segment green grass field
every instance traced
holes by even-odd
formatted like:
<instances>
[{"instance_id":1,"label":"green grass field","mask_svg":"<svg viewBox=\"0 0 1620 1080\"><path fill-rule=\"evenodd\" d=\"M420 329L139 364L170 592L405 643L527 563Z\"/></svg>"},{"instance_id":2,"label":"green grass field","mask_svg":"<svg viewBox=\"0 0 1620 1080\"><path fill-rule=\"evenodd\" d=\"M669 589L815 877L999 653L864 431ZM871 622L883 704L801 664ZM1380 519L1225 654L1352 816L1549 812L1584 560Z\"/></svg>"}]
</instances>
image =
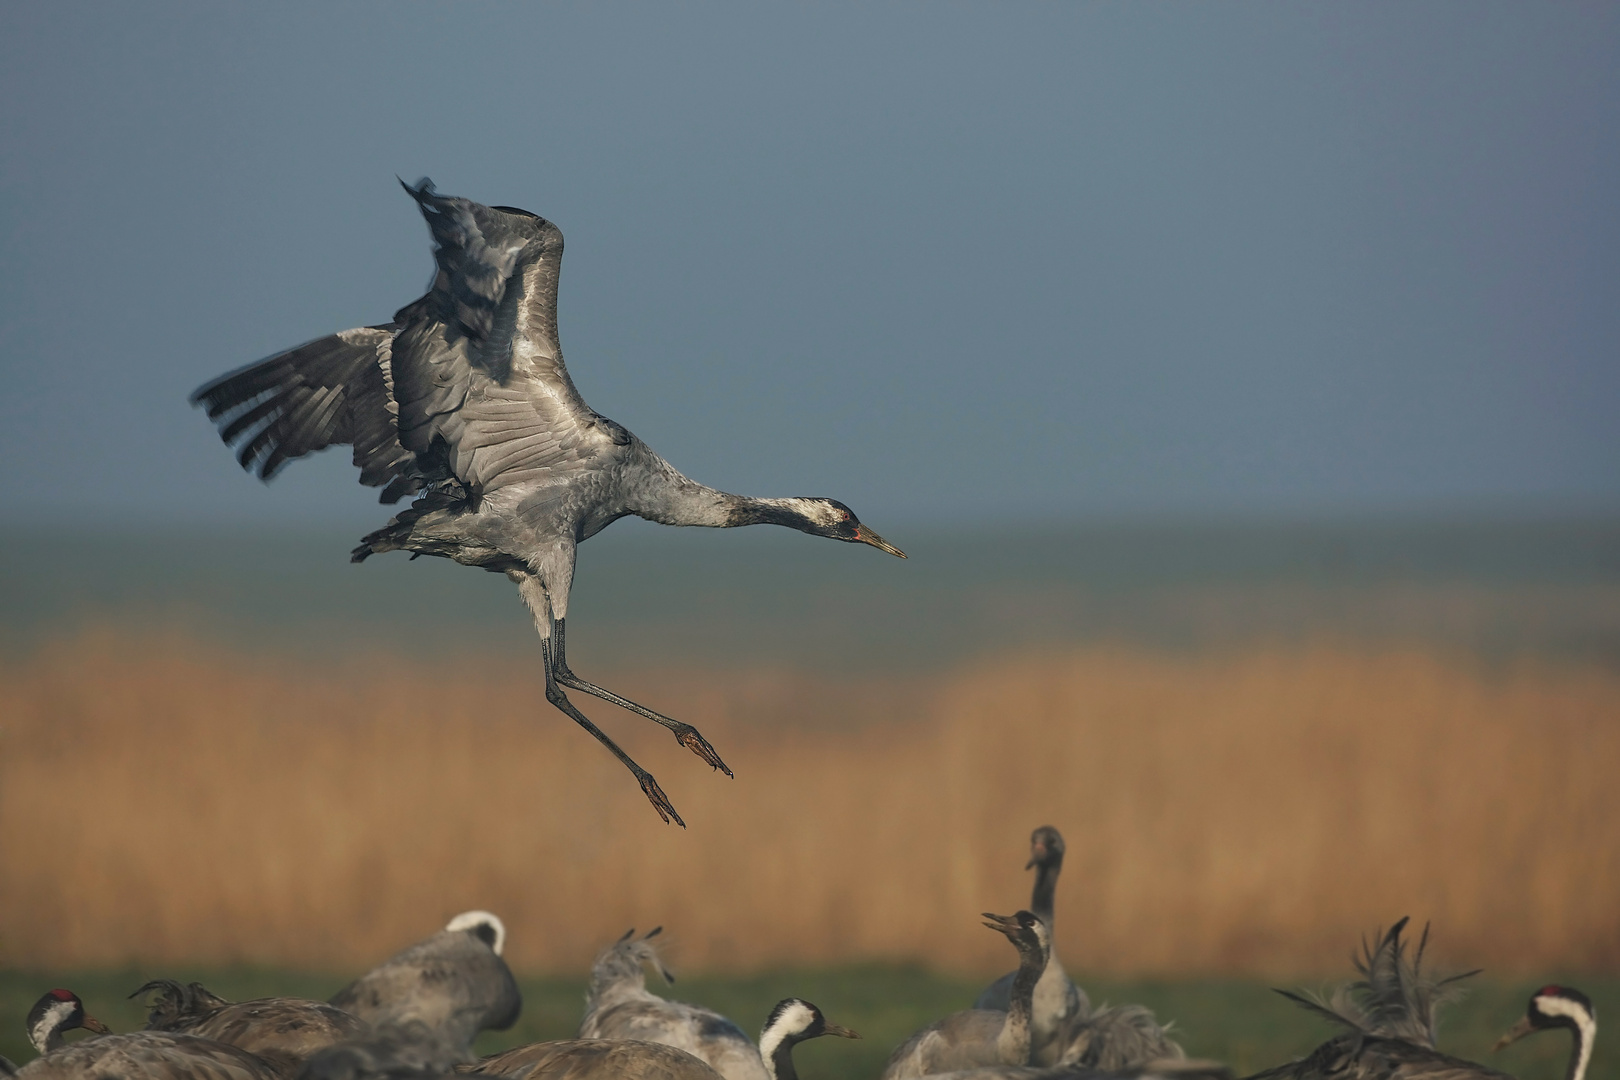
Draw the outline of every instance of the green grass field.
<instances>
[{"instance_id":1,"label":"green grass field","mask_svg":"<svg viewBox=\"0 0 1620 1080\"><path fill-rule=\"evenodd\" d=\"M890 1050L914 1029L971 1001L982 983L914 969L870 966L817 970L789 970L747 977L698 977L677 981L670 995L719 1009L750 1030L758 1029L773 1002L791 995L813 1000L834 1021L862 1032L860 1043L828 1038L804 1045L795 1055L805 1077L873 1078L878 1074ZM1329 1030L1255 981L1128 982L1090 979L1084 982L1095 1003L1141 1002L1173 1020L1190 1055L1226 1060L1241 1075L1304 1053L1326 1036ZM1562 1076L1569 1042L1561 1033L1542 1034L1492 1057L1488 1050L1493 1040L1515 1022L1533 985L1477 981L1468 997L1445 1013L1441 1046L1450 1053L1489 1064L1527 1080L1553 1080ZM0 1053L20 1063L32 1058L21 1023L28 1008L42 991L63 984L82 995L90 1012L121 1032L140 1028L144 1012L125 996L152 974L133 970L46 974L0 971ZM524 1013L514 1030L483 1035L478 1048L487 1053L529 1041L571 1037L581 1012L585 982L580 978L523 979ZM224 971L171 970L167 976L198 981L233 1001L278 994L326 998L342 985L342 978L284 971L241 969ZM1620 996L1620 979L1577 980L1603 1011ZM1589 1077L1615 1077L1620 1056L1600 1038Z\"/></svg>"}]
</instances>

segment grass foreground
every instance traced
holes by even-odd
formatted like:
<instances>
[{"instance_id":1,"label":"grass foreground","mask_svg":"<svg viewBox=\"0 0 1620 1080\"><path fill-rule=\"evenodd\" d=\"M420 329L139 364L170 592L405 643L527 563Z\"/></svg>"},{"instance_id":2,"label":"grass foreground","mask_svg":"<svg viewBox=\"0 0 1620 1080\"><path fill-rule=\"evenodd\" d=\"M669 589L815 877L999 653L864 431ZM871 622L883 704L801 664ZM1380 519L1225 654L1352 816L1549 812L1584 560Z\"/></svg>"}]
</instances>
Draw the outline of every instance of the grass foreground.
<instances>
[{"instance_id":1,"label":"grass foreground","mask_svg":"<svg viewBox=\"0 0 1620 1080\"><path fill-rule=\"evenodd\" d=\"M795 1057L805 1077L876 1078L892 1048L918 1027L971 1003L984 980L946 976L908 967L848 966L815 970L784 970L751 976L682 978L667 994L723 1011L750 1032L757 1030L772 1003L792 995L816 1002L831 1020L861 1032L862 1041L816 1040L799 1047ZM1253 980L1128 981L1087 979L1084 984L1094 1003L1141 1002L1171 1020L1189 1054L1228 1062L1240 1076L1303 1054L1329 1035L1329 1028L1271 992L1267 984ZM1553 1080L1562 1076L1570 1044L1562 1033L1543 1033L1492 1056L1489 1045L1518 1019L1533 985L1475 980L1467 997L1443 1014L1441 1049L1529 1080ZM90 1012L120 1032L140 1029L145 1011L126 996L154 973L132 970L43 974L0 970L0 1053L21 1064L35 1056L22 1031L25 1012L44 990L63 985L80 993ZM514 1029L482 1035L477 1049L484 1054L532 1041L573 1037L581 1012L585 986L580 977L521 978L526 1005ZM175 970L161 974L186 981L197 980L232 1001L275 995L327 998L345 983L341 977L269 969ZM1577 982L1594 1000L1601 1015L1620 994L1620 979L1584 979ZM1588 1076L1616 1076L1620 1056L1600 1038Z\"/></svg>"}]
</instances>

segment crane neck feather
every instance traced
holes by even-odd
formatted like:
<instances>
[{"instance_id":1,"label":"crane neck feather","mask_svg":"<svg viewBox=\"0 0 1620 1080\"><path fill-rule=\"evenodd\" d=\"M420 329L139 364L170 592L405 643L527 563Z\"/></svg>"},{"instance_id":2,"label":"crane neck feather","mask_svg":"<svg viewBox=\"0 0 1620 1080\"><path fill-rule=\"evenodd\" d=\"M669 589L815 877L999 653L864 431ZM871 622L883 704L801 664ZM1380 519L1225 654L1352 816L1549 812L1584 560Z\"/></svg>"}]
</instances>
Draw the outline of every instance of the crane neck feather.
<instances>
[{"instance_id":1,"label":"crane neck feather","mask_svg":"<svg viewBox=\"0 0 1620 1080\"><path fill-rule=\"evenodd\" d=\"M1572 1011L1571 1018L1573 1020L1572 1035L1574 1041L1565 1080L1584 1080L1593 1050L1596 1032L1596 1023L1592 1016L1584 1010Z\"/></svg>"},{"instance_id":2,"label":"crane neck feather","mask_svg":"<svg viewBox=\"0 0 1620 1080\"><path fill-rule=\"evenodd\" d=\"M1020 965L1012 984L1007 1015L997 1039L998 1056L1003 1064L1030 1064L1032 1049L1032 1002L1035 988L1045 970L1049 954L1049 947L1020 948Z\"/></svg>"},{"instance_id":3,"label":"crane neck feather","mask_svg":"<svg viewBox=\"0 0 1620 1080\"><path fill-rule=\"evenodd\" d=\"M1032 891L1030 910L1050 928L1052 927L1055 907L1055 889L1061 870L1061 862L1046 861L1037 864L1036 875Z\"/></svg>"},{"instance_id":4,"label":"crane neck feather","mask_svg":"<svg viewBox=\"0 0 1620 1080\"><path fill-rule=\"evenodd\" d=\"M641 447L645 452L630 482L625 509L645 519L664 525L724 528L761 523L789 524L781 504L792 500L761 499L727 493L692 480L648 448Z\"/></svg>"},{"instance_id":5,"label":"crane neck feather","mask_svg":"<svg viewBox=\"0 0 1620 1080\"><path fill-rule=\"evenodd\" d=\"M815 1025L817 1016L810 1006L799 1000L793 999L784 1002L774 1011L760 1037L759 1049L770 1080L799 1080L792 1058L792 1049Z\"/></svg>"},{"instance_id":6,"label":"crane neck feather","mask_svg":"<svg viewBox=\"0 0 1620 1080\"><path fill-rule=\"evenodd\" d=\"M71 1019L77 1007L73 1001L57 1001L45 1010L29 1031L30 1042L41 1055L59 1048L64 1044L63 1032Z\"/></svg>"},{"instance_id":7,"label":"crane neck feather","mask_svg":"<svg viewBox=\"0 0 1620 1080\"><path fill-rule=\"evenodd\" d=\"M761 1046L762 1057L770 1080L799 1080L791 1053L797 1040L783 1035L774 1040Z\"/></svg>"},{"instance_id":8,"label":"crane neck feather","mask_svg":"<svg viewBox=\"0 0 1620 1080\"><path fill-rule=\"evenodd\" d=\"M831 523L825 501L800 498L765 498L731 494L692 481L660 460L660 476L640 489L629 508L632 513L662 525L729 528L760 524L771 524L812 532Z\"/></svg>"}]
</instances>

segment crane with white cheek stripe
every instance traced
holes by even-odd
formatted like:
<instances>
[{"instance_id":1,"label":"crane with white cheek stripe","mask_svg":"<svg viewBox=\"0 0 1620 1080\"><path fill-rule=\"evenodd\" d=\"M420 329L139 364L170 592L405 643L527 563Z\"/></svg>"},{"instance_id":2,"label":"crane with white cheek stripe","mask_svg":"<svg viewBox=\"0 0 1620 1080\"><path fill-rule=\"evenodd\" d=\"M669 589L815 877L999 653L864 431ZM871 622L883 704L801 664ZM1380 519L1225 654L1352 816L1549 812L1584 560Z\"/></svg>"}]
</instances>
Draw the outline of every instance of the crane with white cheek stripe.
<instances>
[{"instance_id":1,"label":"crane with white cheek stripe","mask_svg":"<svg viewBox=\"0 0 1620 1080\"><path fill-rule=\"evenodd\" d=\"M1572 1051L1566 1073L1566 1080L1583 1080L1592 1054L1597 1027L1595 1010L1589 998L1582 991L1556 985L1547 985L1530 997L1525 1016L1494 1045L1493 1050L1498 1051L1527 1035L1558 1028L1570 1030L1573 1040Z\"/></svg>"},{"instance_id":2,"label":"crane with white cheek stripe","mask_svg":"<svg viewBox=\"0 0 1620 1080\"><path fill-rule=\"evenodd\" d=\"M790 998L779 1002L773 1009L761 1033L759 1045L761 1055L771 1080L799 1080L792 1056L792 1048L800 1042L827 1035L859 1040L860 1035L852 1030L826 1021L818 1006L802 999Z\"/></svg>"}]
</instances>

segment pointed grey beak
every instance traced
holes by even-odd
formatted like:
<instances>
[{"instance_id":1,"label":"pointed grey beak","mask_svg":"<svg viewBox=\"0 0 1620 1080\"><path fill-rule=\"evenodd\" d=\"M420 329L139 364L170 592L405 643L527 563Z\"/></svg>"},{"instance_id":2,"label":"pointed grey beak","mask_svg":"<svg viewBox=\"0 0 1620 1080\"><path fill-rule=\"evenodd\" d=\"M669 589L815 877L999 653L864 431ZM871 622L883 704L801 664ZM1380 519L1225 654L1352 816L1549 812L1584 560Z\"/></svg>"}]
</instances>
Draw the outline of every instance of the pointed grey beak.
<instances>
[{"instance_id":1,"label":"pointed grey beak","mask_svg":"<svg viewBox=\"0 0 1620 1080\"><path fill-rule=\"evenodd\" d=\"M871 545L903 559L907 558L904 552L886 541L864 524L858 526L856 532L857 539L861 542Z\"/></svg>"},{"instance_id":2,"label":"pointed grey beak","mask_svg":"<svg viewBox=\"0 0 1620 1080\"><path fill-rule=\"evenodd\" d=\"M1493 1046L1493 1052L1499 1051L1508 1045L1537 1030L1527 1014L1517 1022L1515 1026L1500 1038Z\"/></svg>"},{"instance_id":3,"label":"pointed grey beak","mask_svg":"<svg viewBox=\"0 0 1620 1080\"><path fill-rule=\"evenodd\" d=\"M831 1023L824 1023L824 1034L836 1036L849 1039L861 1039L862 1037L856 1032L850 1029Z\"/></svg>"}]
</instances>

